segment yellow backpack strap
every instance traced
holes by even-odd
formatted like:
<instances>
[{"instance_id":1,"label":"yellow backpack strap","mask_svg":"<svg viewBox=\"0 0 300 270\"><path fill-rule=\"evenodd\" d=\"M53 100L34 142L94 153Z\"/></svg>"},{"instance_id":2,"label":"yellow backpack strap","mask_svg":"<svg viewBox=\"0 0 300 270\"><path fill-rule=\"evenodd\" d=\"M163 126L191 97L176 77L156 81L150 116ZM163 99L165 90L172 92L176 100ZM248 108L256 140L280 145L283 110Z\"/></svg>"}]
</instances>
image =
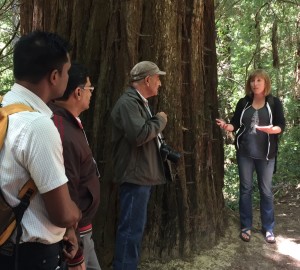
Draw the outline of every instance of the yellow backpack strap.
<instances>
[{"instance_id":1,"label":"yellow backpack strap","mask_svg":"<svg viewBox=\"0 0 300 270\"><path fill-rule=\"evenodd\" d=\"M18 199L22 199L27 192L29 192L29 194L26 194L30 196L29 198L32 199L36 193L37 192L37 188L33 180L30 178L23 186L19 192L18 195Z\"/></svg>"},{"instance_id":2,"label":"yellow backpack strap","mask_svg":"<svg viewBox=\"0 0 300 270\"><path fill-rule=\"evenodd\" d=\"M0 108L0 149L2 148L6 134L7 129L8 125L8 117L9 115L23 111L30 111L30 112L34 111L32 108L26 105L22 104L12 104ZM2 97L0 97L0 102L2 101Z\"/></svg>"},{"instance_id":3,"label":"yellow backpack strap","mask_svg":"<svg viewBox=\"0 0 300 270\"><path fill-rule=\"evenodd\" d=\"M0 149L2 148L8 125L8 117L9 115L23 111L28 111L33 112L34 110L30 107L26 105L19 103L21 104L13 104L2 107L0 107ZM33 180L30 178L24 185L19 192L18 197L20 199L22 199L26 194L26 192L30 199L34 196L37 191L37 188ZM0 96L0 104L2 101L4 96Z\"/></svg>"},{"instance_id":4,"label":"yellow backpack strap","mask_svg":"<svg viewBox=\"0 0 300 270\"><path fill-rule=\"evenodd\" d=\"M17 236L19 235L20 238L20 222L22 218L24 213L28 207L30 203L30 201L34 196L37 192L37 188L33 180L30 178L23 186L19 192L18 195L18 199L20 199L20 204L16 207L13 209L14 215L11 213L7 211L7 207L4 207L4 205L1 205L1 211L6 210L6 214L7 218L9 218L9 222L8 225L0 236L0 246L2 246L10 237L14 231L18 225ZM2 203L6 201L5 200L2 196Z\"/></svg>"}]
</instances>

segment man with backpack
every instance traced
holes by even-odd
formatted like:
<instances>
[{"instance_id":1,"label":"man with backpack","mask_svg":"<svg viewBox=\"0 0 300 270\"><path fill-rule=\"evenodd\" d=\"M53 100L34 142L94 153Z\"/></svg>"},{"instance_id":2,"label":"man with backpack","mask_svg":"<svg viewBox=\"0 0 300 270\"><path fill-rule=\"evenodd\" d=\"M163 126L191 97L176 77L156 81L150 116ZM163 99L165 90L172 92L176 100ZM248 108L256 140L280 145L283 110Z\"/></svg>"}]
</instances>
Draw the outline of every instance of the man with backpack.
<instances>
[{"instance_id":1,"label":"man with backpack","mask_svg":"<svg viewBox=\"0 0 300 270\"><path fill-rule=\"evenodd\" d=\"M70 197L67 184L68 179L65 174L60 136L51 119L53 113L46 104L50 101L63 95L68 81L68 71L70 67L70 60L68 50L68 44L56 34L38 31L21 37L15 46L13 58L15 83L10 91L3 97L2 106L21 103L33 108L34 112L23 111L9 116L9 122L3 146L0 152L0 186L3 196L9 205L13 207L19 204L18 193L22 186L31 178L33 179L38 191L31 201L25 212L21 222L22 233L18 246L15 233L11 236L10 241L14 250L12 254L7 253L5 247L0 246L0 268L8 270L14 269L23 270L58 269L62 259L63 249L63 237L67 244L67 249L65 253L69 258L73 257L77 251L74 231L81 216L81 212Z\"/></svg>"}]
</instances>

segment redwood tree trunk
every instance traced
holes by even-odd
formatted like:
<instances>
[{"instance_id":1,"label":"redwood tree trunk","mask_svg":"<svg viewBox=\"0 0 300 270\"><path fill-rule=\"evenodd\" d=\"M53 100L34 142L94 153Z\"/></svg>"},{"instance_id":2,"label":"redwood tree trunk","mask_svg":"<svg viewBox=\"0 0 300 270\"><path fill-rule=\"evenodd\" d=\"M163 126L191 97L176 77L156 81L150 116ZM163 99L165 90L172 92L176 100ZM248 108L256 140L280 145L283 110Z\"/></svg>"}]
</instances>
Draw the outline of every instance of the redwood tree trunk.
<instances>
[{"instance_id":1,"label":"redwood tree trunk","mask_svg":"<svg viewBox=\"0 0 300 270\"><path fill-rule=\"evenodd\" d=\"M297 30L297 34L298 32L297 39L297 45L298 43L297 50L296 54L297 56L296 60L297 59L295 71L296 80L295 87L294 96L295 100L296 100L300 101L300 11L298 15L297 26L296 24ZM298 119L298 122L300 122L300 119Z\"/></svg>"},{"instance_id":2,"label":"redwood tree trunk","mask_svg":"<svg viewBox=\"0 0 300 270\"><path fill-rule=\"evenodd\" d=\"M184 154L178 165L173 167L176 172L176 181L154 188L149 205L148 220L143 245L142 258L162 257L176 257L190 254L204 248L214 245L224 226L223 208L224 202L222 193L223 181L223 161L222 136L214 121L218 114L214 10L214 0L179 0L175 1L159 0L84 0L58 0L54 1L30 0L23 0L21 6L21 25L22 33L26 33L34 29L41 29L57 32L73 43L72 58L84 63L90 70L92 80L96 86L91 107L83 116L90 143L102 174L101 193L101 204L95 221L94 230L96 245L103 270L112 262L118 207L117 193L118 187L112 184L113 172L110 156L110 110L126 86L129 71L139 60L148 60L156 62L167 74L162 80L163 85L158 96L151 101L155 109L165 111L168 115L168 123L164 135L168 144Z\"/></svg>"}]
</instances>

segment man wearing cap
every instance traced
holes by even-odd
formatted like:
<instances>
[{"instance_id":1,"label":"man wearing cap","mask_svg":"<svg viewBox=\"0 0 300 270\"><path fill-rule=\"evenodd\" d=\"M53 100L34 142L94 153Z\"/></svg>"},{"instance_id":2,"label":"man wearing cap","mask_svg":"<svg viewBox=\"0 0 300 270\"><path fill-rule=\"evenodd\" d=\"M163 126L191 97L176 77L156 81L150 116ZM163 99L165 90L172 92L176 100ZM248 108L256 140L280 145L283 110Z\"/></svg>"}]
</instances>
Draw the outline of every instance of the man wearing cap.
<instances>
[{"instance_id":1,"label":"man wearing cap","mask_svg":"<svg viewBox=\"0 0 300 270\"><path fill-rule=\"evenodd\" d=\"M163 162L161 158L159 149L160 145L158 138L165 127L167 123L167 116L163 111L153 115L148 106L147 98L157 95L161 82L159 76L167 74L163 71L161 71L155 63L148 61L142 61L135 65L130 72L131 85L126 90L116 103L111 113L112 123L112 154L115 177L114 181L120 185L119 195L120 201L120 207L119 222L116 236L115 253L113 265L113 270L136 270L139 260L141 243L147 216L147 207L152 186L166 183Z\"/></svg>"}]
</instances>

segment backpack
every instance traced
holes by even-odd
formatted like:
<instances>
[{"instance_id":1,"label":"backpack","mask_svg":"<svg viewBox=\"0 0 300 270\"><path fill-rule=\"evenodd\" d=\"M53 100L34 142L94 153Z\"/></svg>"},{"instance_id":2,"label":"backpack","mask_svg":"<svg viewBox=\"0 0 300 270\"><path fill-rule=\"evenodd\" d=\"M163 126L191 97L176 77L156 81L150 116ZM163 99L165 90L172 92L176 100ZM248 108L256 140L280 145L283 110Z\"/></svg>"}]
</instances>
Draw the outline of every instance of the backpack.
<instances>
[{"instance_id":1,"label":"backpack","mask_svg":"<svg viewBox=\"0 0 300 270\"><path fill-rule=\"evenodd\" d=\"M18 194L18 198L20 199L20 203L15 207L11 207L5 200L0 189L0 247L2 248L7 241L16 229L17 227L17 233L16 244L18 244L22 235L21 220L25 211L28 207L30 203L30 199L34 196L37 190L33 180L29 179L24 185L21 189ZM35 111L31 108L23 104L14 104L2 107L1 103L3 98L4 97L0 96L0 150L2 149L8 125L9 115L23 111Z\"/></svg>"}]
</instances>

